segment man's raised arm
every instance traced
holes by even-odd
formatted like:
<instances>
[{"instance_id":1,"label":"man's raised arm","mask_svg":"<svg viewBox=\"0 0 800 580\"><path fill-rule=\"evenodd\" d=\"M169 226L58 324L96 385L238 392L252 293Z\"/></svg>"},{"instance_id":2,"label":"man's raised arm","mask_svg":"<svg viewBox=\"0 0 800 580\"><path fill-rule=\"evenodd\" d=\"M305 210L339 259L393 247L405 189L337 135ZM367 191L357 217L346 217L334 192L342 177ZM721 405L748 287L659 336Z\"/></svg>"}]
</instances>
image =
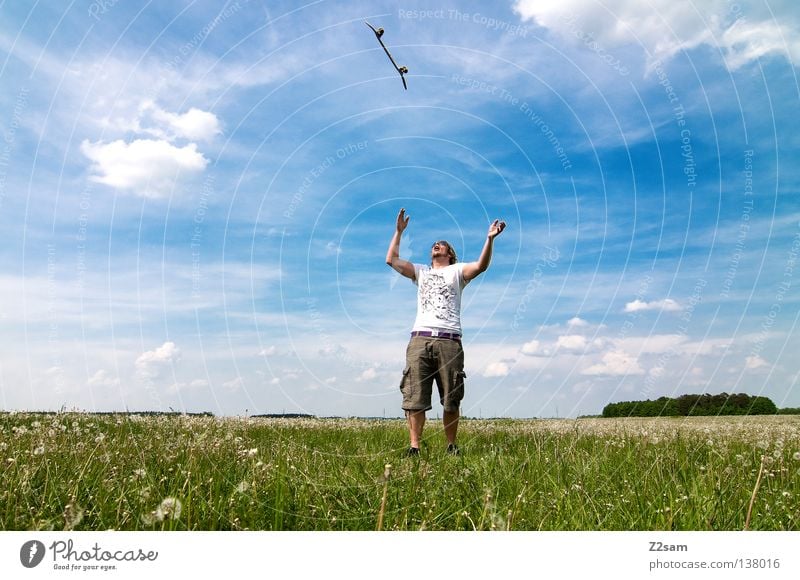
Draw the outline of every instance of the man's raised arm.
<instances>
[{"instance_id":1,"label":"man's raised arm","mask_svg":"<svg viewBox=\"0 0 800 580\"><path fill-rule=\"evenodd\" d=\"M470 263L466 263L463 268L463 277L468 281L476 277L488 269L491 261L494 238L498 236L504 230L506 226L505 222L496 219L489 227L486 240L478 260Z\"/></svg>"},{"instance_id":2,"label":"man's raised arm","mask_svg":"<svg viewBox=\"0 0 800 580\"><path fill-rule=\"evenodd\" d=\"M413 280L415 277L415 270L413 264L399 257L399 250L401 237L409 222L410 217L405 215L405 209L402 207L397 217L396 228L388 249L385 263L404 276Z\"/></svg>"}]
</instances>

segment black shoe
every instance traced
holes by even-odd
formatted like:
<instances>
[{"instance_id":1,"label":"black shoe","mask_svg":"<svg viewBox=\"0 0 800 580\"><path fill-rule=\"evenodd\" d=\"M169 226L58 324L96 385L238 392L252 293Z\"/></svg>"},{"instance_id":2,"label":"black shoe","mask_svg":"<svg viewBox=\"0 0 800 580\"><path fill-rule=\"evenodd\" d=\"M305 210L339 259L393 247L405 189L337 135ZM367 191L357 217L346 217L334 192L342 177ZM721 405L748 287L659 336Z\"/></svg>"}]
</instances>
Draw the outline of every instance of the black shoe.
<instances>
[{"instance_id":1,"label":"black shoe","mask_svg":"<svg viewBox=\"0 0 800 580\"><path fill-rule=\"evenodd\" d=\"M418 456L420 452L419 448L413 447L411 447L407 450L406 455L410 457L413 456Z\"/></svg>"},{"instance_id":2,"label":"black shoe","mask_svg":"<svg viewBox=\"0 0 800 580\"><path fill-rule=\"evenodd\" d=\"M460 455L460 452L458 446L454 443L449 443L447 449L447 454L452 455Z\"/></svg>"}]
</instances>

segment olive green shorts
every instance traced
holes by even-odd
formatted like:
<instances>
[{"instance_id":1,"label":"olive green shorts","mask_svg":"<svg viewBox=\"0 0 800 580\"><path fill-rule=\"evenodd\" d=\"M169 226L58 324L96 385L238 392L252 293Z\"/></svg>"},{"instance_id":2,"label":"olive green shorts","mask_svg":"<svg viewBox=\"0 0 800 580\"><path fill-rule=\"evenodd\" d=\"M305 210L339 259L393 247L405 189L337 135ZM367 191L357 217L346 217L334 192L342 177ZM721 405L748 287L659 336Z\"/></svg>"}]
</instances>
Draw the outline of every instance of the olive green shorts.
<instances>
[{"instance_id":1,"label":"olive green shorts","mask_svg":"<svg viewBox=\"0 0 800 580\"><path fill-rule=\"evenodd\" d=\"M464 395L464 355L461 341L442 338L416 336L411 338L406 351L406 363L400 387L403 397L402 408L407 411L426 411L431 409L432 387L434 380L437 385L441 403L445 411L457 412Z\"/></svg>"}]
</instances>

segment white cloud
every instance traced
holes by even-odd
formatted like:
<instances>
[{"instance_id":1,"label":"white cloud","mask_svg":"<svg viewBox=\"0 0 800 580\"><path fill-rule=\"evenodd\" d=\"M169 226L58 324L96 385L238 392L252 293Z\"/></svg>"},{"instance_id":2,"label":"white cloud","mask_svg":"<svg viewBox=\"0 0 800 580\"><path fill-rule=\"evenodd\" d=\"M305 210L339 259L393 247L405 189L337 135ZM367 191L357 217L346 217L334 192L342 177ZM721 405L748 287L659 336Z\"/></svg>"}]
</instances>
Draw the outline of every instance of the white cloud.
<instances>
[{"instance_id":1,"label":"white cloud","mask_svg":"<svg viewBox=\"0 0 800 580\"><path fill-rule=\"evenodd\" d=\"M146 351L136 359L135 365L140 375L151 378L159 375L163 368L180 360L181 350L171 341L167 341L161 346L151 351Z\"/></svg>"},{"instance_id":2,"label":"white cloud","mask_svg":"<svg viewBox=\"0 0 800 580\"><path fill-rule=\"evenodd\" d=\"M540 341L536 340L532 340L522 345L521 351L523 354L530 355L544 354L542 350Z\"/></svg>"},{"instance_id":3,"label":"white cloud","mask_svg":"<svg viewBox=\"0 0 800 580\"><path fill-rule=\"evenodd\" d=\"M727 351L732 347L733 341L727 337L723 339L704 339L700 341L691 343L689 342L684 343L681 349L683 353L693 355L706 355L721 354Z\"/></svg>"},{"instance_id":4,"label":"white cloud","mask_svg":"<svg viewBox=\"0 0 800 580\"><path fill-rule=\"evenodd\" d=\"M637 358L624 351L616 350L607 353L602 357L602 362L591 366L581 372L584 375L616 376L629 375L643 375L644 371L639 364Z\"/></svg>"},{"instance_id":5,"label":"white cloud","mask_svg":"<svg viewBox=\"0 0 800 580\"><path fill-rule=\"evenodd\" d=\"M524 21L533 20L565 37L586 45L587 50L606 50L636 43L645 51L650 66L658 60L666 60L679 53L705 44L721 50L728 68L735 69L768 54L784 54L796 62L800 56L800 37L798 33L796 9L789 3L779 3L764 11L764 6L746 0L736 3L720 0L709 0L689 4L665 0L650 0L646 2L632 2L628 0L608 0L596 3L583 0L562 0L558 2L543 2L539 0L518 0L514 7Z\"/></svg>"},{"instance_id":6,"label":"white cloud","mask_svg":"<svg viewBox=\"0 0 800 580\"><path fill-rule=\"evenodd\" d=\"M684 352L686 349L680 347L686 343L687 337L681 334L654 334L649 336L631 337L614 341L615 347L619 350L629 351L644 354L659 354L672 351L676 352Z\"/></svg>"},{"instance_id":7,"label":"white cloud","mask_svg":"<svg viewBox=\"0 0 800 580\"><path fill-rule=\"evenodd\" d=\"M745 363L745 368L748 370L755 370L760 368L769 366L769 362L760 356L756 355L746 356Z\"/></svg>"},{"instance_id":8,"label":"white cloud","mask_svg":"<svg viewBox=\"0 0 800 580\"><path fill-rule=\"evenodd\" d=\"M237 377L233 379L222 383L222 387L230 391L237 391L241 389L244 385L244 381L242 377Z\"/></svg>"},{"instance_id":9,"label":"white cloud","mask_svg":"<svg viewBox=\"0 0 800 580\"><path fill-rule=\"evenodd\" d=\"M198 389L205 387L209 385L208 381L204 379L196 379L189 382L178 382L174 383L167 388L167 392L174 394L180 392Z\"/></svg>"},{"instance_id":10,"label":"white cloud","mask_svg":"<svg viewBox=\"0 0 800 580\"><path fill-rule=\"evenodd\" d=\"M568 321L567 324L570 327L585 327L589 326L588 322L578 317L574 317Z\"/></svg>"},{"instance_id":11,"label":"white cloud","mask_svg":"<svg viewBox=\"0 0 800 580\"><path fill-rule=\"evenodd\" d=\"M357 380L360 381L365 381L374 379L377 377L377 373L376 369L372 367L367 369L361 373Z\"/></svg>"},{"instance_id":12,"label":"white cloud","mask_svg":"<svg viewBox=\"0 0 800 580\"><path fill-rule=\"evenodd\" d=\"M706 386L710 383L708 381L705 377L705 372L703 368L699 367L693 367L690 371L688 380L684 381L686 385L691 387Z\"/></svg>"},{"instance_id":13,"label":"white cloud","mask_svg":"<svg viewBox=\"0 0 800 580\"><path fill-rule=\"evenodd\" d=\"M579 335L564 335L558 337L556 345L559 348L578 351L586 348L588 343L586 337Z\"/></svg>"},{"instance_id":14,"label":"white cloud","mask_svg":"<svg viewBox=\"0 0 800 580\"><path fill-rule=\"evenodd\" d=\"M135 103L129 99L120 104L119 100L114 103L121 109L112 116L104 116L102 125L104 132L124 132L150 136L171 142L181 139L192 141L209 141L222 132L220 122L215 114L193 107L183 114L172 113L157 105L151 100L142 101L136 110L132 110Z\"/></svg>"},{"instance_id":15,"label":"white cloud","mask_svg":"<svg viewBox=\"0 0 800 580\"><path fill-rule=\"evenodd\" d=\"M143 111L148 112L154 120L167 128L173 138L185 138L192 141L200 140L207 141L221 133L220 123L215 114L192 107L184 114L172 113L150 103L144 103Z\"/></svg>"},{"instance_id":16,"label":"white cloud","mask_svg":"<svg viewBox=\"0 0 800 580\"><path fill-rule=\"evenodd\" d=\"M632 302L626 303L624 311L628 313L644 311L658 310L668 312L677 312L682 310L682 308L674 299L665 299L649 302L645 302L637 299Z\"/></svg>"},{"instance_id":17,"label":"white cloud","mask_svg":"<svg viewBox=\"0 0 800 580\"><path fill-rule=\"evenodd\" d=\"M331 241L326 244L325 249L326 255L338 255L342 253L341 247L335 242Z\"/></svg>"},{"instance_id":18,"label":"white cloud","mask_svg":"<svg viewBox=\"0 0 800 580\"><path fill-rule=\"evenodd\" d=\"M259 351L259 356L265 357L272 356L276 353L277 349L274 345L270 345L272 346L266 347L264 348Z\"/></svg>"},{"instance_id":19,"label":"white cloud","mask_svg":"<svg viewBox=\"0 0 800 580\"><path fill-rule=\"evenodd\" d=\"M510 370L508 364L504 362L500 361L491 363L487 366L483 373L483 377L503 377L508 375Z\"/></svg>"},{"instance_id":20,"label":"white cloud","mask_svg":"<svg viewBox=\"0 0 800 580\"><path fill-rule=\"evenodd\" d=\"M100 369L91 377L87 380L87 385L91 387L106 388L112 388L120 386L120 378L112 377L106 370Z\"/></svg>"},{"instance_id":21,"label":"white cloud","mask_svg":"<svg viewBox=\"0 0 800 580\"><path fill-rule=\"evenodd\" d=\"M797 34L791 27L772 22L765 21L750 23L740 19L723 32L720 38L728 68L734 70L769 54L788 54L795 61L800 55L800 39Z\"/></svg>"},{"instance_id":22,"label":"white cloud","mask_svg":"<svg viewBox=\"0 0 800 580\"><path fill-rule=\"evenodd\" d=\"M162 198L168 196L175 188L177 179L182 175L201 173L209 161L197 151L197 146L193 143L180 148L162 140L137 139L129 144L119 139L110 143L83 141L81 145L81 152L93 162L92 170L95 174L89 179L109 186L130 191L136 195L149 198Z\"/></svg>"}]
</instances>

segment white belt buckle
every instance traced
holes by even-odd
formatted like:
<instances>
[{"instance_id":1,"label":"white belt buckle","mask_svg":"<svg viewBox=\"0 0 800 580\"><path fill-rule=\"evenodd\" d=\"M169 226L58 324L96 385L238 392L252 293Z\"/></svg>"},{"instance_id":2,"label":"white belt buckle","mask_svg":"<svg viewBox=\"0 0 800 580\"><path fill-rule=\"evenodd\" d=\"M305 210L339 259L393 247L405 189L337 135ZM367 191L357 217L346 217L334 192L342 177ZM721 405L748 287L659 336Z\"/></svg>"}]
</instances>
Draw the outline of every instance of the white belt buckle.
<instances>
[{"instance_id":1,"label":"white belt buckle","mask_svg":"<svg viewBox=\"0 0 800 580\"><path fill-rule=\"evenodd\" d=\"M439 331L437 330L432 330L431 332L431 336L434 337L438 337L439 333Z\"/></svg>"}]
</instances>

